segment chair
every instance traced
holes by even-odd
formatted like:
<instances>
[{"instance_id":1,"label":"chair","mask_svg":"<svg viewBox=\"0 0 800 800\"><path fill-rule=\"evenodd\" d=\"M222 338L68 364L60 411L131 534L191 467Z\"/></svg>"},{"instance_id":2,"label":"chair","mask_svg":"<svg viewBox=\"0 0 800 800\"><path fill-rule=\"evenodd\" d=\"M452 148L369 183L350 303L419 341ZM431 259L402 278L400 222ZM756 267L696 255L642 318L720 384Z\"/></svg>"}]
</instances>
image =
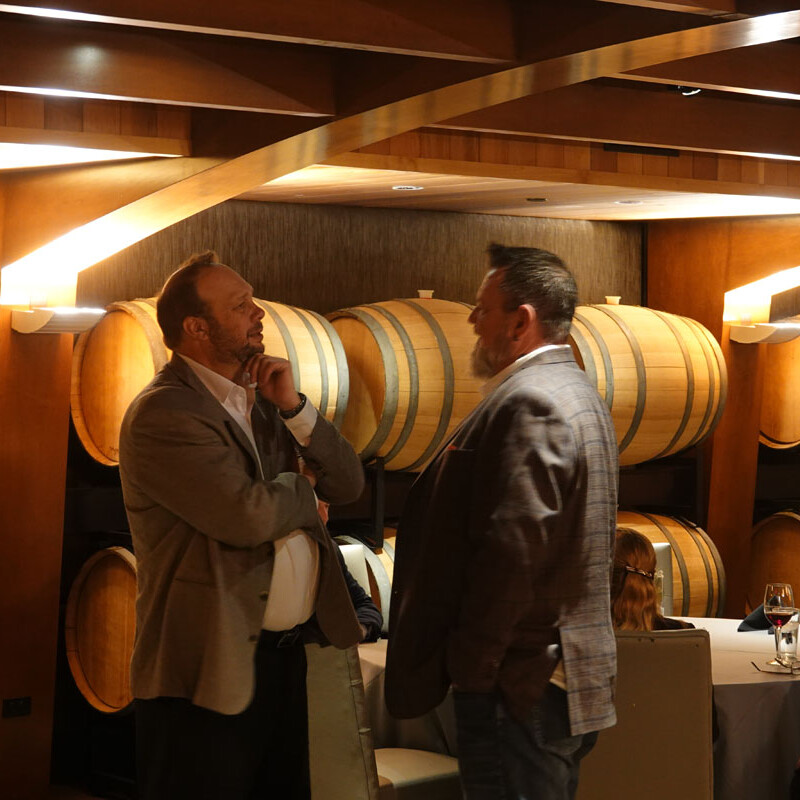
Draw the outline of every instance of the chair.
<instances>
[{"instance_id":1,"label":"chair","mask_svg":"<svg viewBox=\"0 0 800 800\"><path fill-rule=\"evenodd\" d=\"M364 691L357 648L353 647L345 651L311 645L306 647L309 665L308 684L310 758L312 796L315 800L462 800L456 759L450 756L426 751L401 748L383 748L375 750L365 706Z\"/></svg>"},{"instance_id":2,"label":"chair","mask_svg":"<svg viewBox=\"0 0 800 800\"><path fill-rule=\"evenodd\" d=\"M355 646L345 651L310 645L306 649L308 660L309 741L312 797L316 800L462 800L457 762L452 756L429 751L390 747L375 749L367 710L358 650ZM341 548L350 573L369 591L365 559L365 548L359 543Z\"/></svg>"},{"instance_id":3,"label":"chair","mask_svg":"<svg viewBox=\"0 0 800 800\"><path fill-rule=\"evenodd\" d=\"M618 722L615 727L601 732L597 745L582 763L577 800L626 800L630 798L653 800L710 800L713 796L711 657L709 635L705 630L678 630L647 633L623 631L617 633L618 667L616 702Z\"/></svg>"}]
</instances>

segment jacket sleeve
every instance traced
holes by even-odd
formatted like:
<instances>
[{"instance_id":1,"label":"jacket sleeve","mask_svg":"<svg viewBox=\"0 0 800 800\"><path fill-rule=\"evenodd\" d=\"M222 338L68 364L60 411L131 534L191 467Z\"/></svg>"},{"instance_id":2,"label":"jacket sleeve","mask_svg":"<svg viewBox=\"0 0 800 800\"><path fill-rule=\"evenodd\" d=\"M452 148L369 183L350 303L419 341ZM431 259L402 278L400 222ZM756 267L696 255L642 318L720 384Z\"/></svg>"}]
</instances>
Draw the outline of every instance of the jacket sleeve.
<instances>
[{"instance_id":1,"label":"jacket sleeve","mask_svg":"<svg viewBox=\"0 0 800 800\"><path fill-rule=\"evenodd\" d=\"M231 445L230 436L219 423L192 411L155 405L140 407L132 420L123 425L120 452L120 466L129 510L146 511L156 504L212 539L237 548L250 548L278 539L299 528L311 528L318 523L314 493L308 480L297 473L284 472L267 481L252 478L243 467L237 449Z\"/></svg>"},{"instance_id":2,"label":"jacket sleeve","mask_svg":"<svg viewBox=\"0 0 800 800\"><path fill-rule=\"evenodd\" d=\"M333 425L319 413L308 444L300 449L300 454L317 476L316 491L320 498L337 505L350 503L358 499L364 489L364 475L361 463L351 445L338 432Z\"/></svg>"},{"instance_id":3,"label":"jacket sleeve","mask_svg":"<svg viewBox=\"0 0 800 800\"><path fill-rule=\"evenodd\" d=\"M572 432L547 399L526 393L513 393L491 417L477 447L468 526L468 553L463 592L457 622L448 639L448 668L453 684L463 691L490 691L495 688L499 670L512 639L518 644L526 635L515 627L535 606L537 616L543 620L543 630L528 632L533 650L553 632L547 626L548 600L539 593L548 561L548 551L562 521L564 506L575 476L576 448ZM557 609L549 621L553 625L557 623Z\"/></svg>"}]
</instances>

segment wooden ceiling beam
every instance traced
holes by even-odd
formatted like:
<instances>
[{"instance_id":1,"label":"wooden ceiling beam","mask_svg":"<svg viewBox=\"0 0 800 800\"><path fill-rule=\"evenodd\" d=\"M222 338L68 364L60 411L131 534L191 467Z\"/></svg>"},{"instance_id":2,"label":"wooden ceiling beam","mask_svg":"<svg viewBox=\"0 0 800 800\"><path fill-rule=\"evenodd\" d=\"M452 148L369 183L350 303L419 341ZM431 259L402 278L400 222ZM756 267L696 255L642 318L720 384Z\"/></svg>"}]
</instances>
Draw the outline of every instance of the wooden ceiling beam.
<instances>
[{"instance_id":1,"label":"wooden ceiling beam","mask_svg":"<svg viewBox=\"0 0 800 800\"><path fill-rule=\"evenodd\" d=\"M737 0L600 0L600 2L618 5L625 5L664 10L690 13L707 16L734 15L739 13Z\"/></svg>"},{"instance_id":2,"label":"wooden ceiling beam","mask_svg":"<svg viewBox=\"0 0 800 800\"><path fill-rule=\"evenodd\" d=\"M130 31L73 23L54 24L10 18L0 16L0 87L11 91L52 94L54 90L80 96L316 116L332 115L334 109L331 55L322 52L263 42L212 37L196 37L178 33Z\"/></svg>"},{"instance_id":3,"label":"wooden ceiling beam","mask_svg":"<svg viewBox=\"0 0 800 800\"><path fill-rule=\"evenodd\" d=\"M670 12L658 9L637 7L593 0L571 0L567 3L543 2L525 3L520 7L518 21L518 35L520 39L520 58L526 61L537 61L587 50L713 24L713 20L695 14Z\"/></svg>"},{"instance_id":4,"label":"wooden ceiling beam","mask_svg":"<svg viewBox=\"0 0 800 800\"><path fill-rule=\"evenodd\" d=\"M795 10L799 7L796 0L598 0L603 3L626 5L647 8L690 13L729 20L753 16L758 16Z\"/></svg>"},{"instance_id":5,"label":"wooden ceiling beam","mask_svg":"<svg viewBox=\"0 0 800 800\"><path fill-rule=\"evenodd\" d=\"M682 60L614 76L623 79L664 83L769 97L779 97L796 100L800 98L800 46L794 42L777 42L766 45Z\"/></svg>"},{"instance_id":6,"label":"wooden ceiling beam","mask_svg":"<svg viewBox=\"0 0 800 800\"><path fill-rule=\"evenodd\" d=\"M596 2L592 0L571 0L568 4L526 2L518 4L515 31L518 39L520 60L529 63L652 36L679 31L708 24L708 19L696 15L680 14ZM337 106L342 114L354 113L498 71L500 65L451 61L432 64L430 59L362 52L341 52L337 60Z\"/></svg>"},{"instance_id":7,"label":"wooden ceiling beam","mask_svg":"<svg viewBox=\"0 0 800 800\"><path fill-rule=\"evenodd\" d=\"M0 12L53 17L53 9L64 17L104 23L260 39L309 45L317 45L480 62L509 62L515 59L512 12L506 0L377 0L292 0L288 2L268 0L169 0L48 0L44 2L0 3Z\"/></svg>"},{"instance_id":8,"label":"wooden ceiling beam","mask_svg":"<svg viewBox=\"0 0 800 800\"><path fill-rule=\"evenodd\" d=\"M772 155L781 157L800 158L800 140L795 132L800 128L800 108L787 102L749 101L739 96L683 96L677 92L652 87L636 88L625 84L593 82L563 88L540 95L534 95L444 121L434 127L524 135L542 136L746 155Z\"/></svg>"},{"instance_id":9,"label":"wooden ceiling beam","mask_svg":"<svg viewBox=\"0 0 800 800\"><path fill-rule=\"evenodd\" d=\"M606 47L505 70L327 123L204 170L122 206L116 196L107 197L108 212L52 242L46 225L38 226L34 234L43 246L2 270L3 287L21 288L42 281L45 269L57 261L67 273L85 268L170 225L282 175L410 130L475 112L479 109L601 77L687 57L800 36L800 11L786 13L766 27L757 20L735 21ZM7 199L6 218L26 211ZM60 193L51 181L42 187L47 194ZM28 212L35 207L35 193L29 196ZM6 242L13 227L6 225Z\"/></svg>"}]
</instances>

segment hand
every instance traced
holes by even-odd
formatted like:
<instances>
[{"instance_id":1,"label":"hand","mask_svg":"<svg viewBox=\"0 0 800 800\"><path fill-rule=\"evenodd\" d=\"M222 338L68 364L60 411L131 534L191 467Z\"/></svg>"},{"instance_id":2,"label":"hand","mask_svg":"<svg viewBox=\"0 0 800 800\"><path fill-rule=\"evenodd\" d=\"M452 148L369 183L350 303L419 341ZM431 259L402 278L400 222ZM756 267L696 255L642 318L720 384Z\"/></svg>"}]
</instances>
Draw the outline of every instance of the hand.
<instances>
[{"instance_id":1,"label":"hand","mask_svg":"<svg viewBox=\"0 0 800 800\"><path fill-rule=\"evenodd\" d=\"M361 636L360 641L363 642L367 639L369 633L367 629L363 624L359 623L359 625L361 632Z\"/></svg>"},{"instance_id":2,"label":"hand","mask_svg":"<svg viewBox=\"0 0 800 800\"><path fill-rule=\"evenodd\" d=\"M301 458L299 466L299 473L308 479L313 489L317 483L317 476ZM327 522L327 514L323 521L323 522ZM320 507L318 502L318 513ZM322 516L321 512L319 516Z\"/></svg>"},{"instance_id":3,"label":"hand","mask_svg":"<svg viewBox=\"0 0 800 800\"><path fill-rule=\"evenodd\" d=\"M249 373L251 382L256 384L259 391L263 397L277 406L280 410L287 411L297 406L300 402L300 398L295 387L291 366L289 360L263 354L258 354L251 357L243 366L243 370Z\"/></svg>"}]
</instances>

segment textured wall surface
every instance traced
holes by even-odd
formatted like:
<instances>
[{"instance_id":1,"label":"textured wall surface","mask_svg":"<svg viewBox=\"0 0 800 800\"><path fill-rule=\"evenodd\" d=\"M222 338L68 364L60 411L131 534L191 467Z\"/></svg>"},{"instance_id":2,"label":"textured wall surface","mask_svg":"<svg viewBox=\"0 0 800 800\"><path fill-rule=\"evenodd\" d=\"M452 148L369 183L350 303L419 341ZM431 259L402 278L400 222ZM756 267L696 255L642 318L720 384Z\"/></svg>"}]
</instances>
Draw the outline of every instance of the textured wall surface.
<instances>
[{"instance_id":1,"label":"textured wall surface","mask_svg":"<svg viewBox=\"0 0 800 800\"><path fill-rule=\"evenodd\" d=\"M79 305L103 305L112 301L155 295L170 272L193 251L215 248L223 261L238 269L252 284L258 297L325 312L338 308L397 297L416 296L417 288L433 289L438 298L472 302L485 270L485 248L491 240L510 245L535 246L554 251L566 260L578 280L581 302L602 302L604 295L622 295L622 303L641 303L641 226L634 223L591 222L458 213L229 201L162 231L82 273L78 285Z\"/></svg>"}]
</instances>

